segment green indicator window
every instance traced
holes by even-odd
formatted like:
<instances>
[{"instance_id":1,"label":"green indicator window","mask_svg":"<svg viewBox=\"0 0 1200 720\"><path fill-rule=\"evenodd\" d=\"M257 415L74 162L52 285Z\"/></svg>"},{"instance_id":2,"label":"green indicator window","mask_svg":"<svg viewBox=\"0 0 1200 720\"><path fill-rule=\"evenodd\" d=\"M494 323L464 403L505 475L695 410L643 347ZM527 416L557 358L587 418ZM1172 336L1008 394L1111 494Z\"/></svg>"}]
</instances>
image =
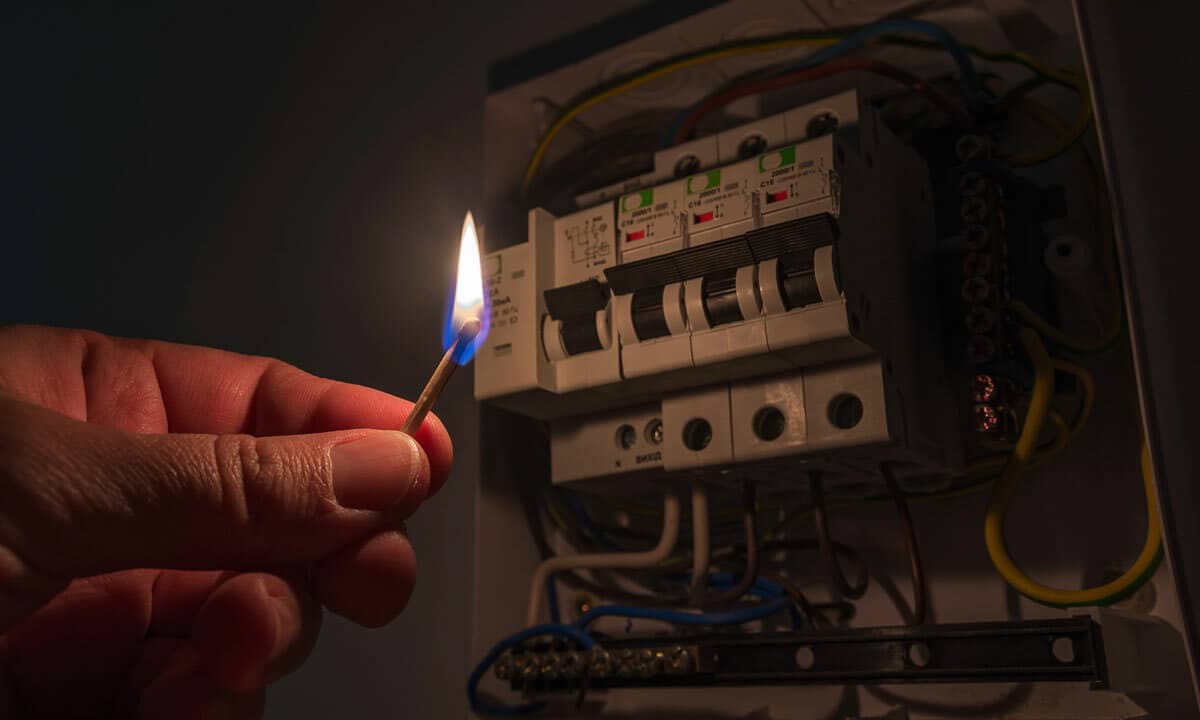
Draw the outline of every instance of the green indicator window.
<instances>
[{"instance_id":1,"label":"green indicator window","mask_svg":"<svg viewBox=\"0 0 1200 720\"><path fill-rule=\"evenodd\" d=\"M687 185L687 194L696 194L711 189L719 187L721 180L721 170L713 170L708 172L688 178Z\"/></svg>"},{"instance_id":2,"label":"green indicator window","mask_svg":"<svg viewBox=\"0 0 1200 720\"><path fill-rule=\"evenodd\" d=\"M653 201L653 189L647 189L623 197L621 201L621 208L622 212L627 212L650 206Z\"/></svg>"},{"instance_id":3,"label":"green indicator window","mask_svg":"<svg viewBox=\"0 0 1200 720\"><path fill-rule=\"evenodd\" d=\"M759 172L766 172L790 165L795 164L795 146L791 146L760 156L759 161Z\"/></svg>"}]
</instances>

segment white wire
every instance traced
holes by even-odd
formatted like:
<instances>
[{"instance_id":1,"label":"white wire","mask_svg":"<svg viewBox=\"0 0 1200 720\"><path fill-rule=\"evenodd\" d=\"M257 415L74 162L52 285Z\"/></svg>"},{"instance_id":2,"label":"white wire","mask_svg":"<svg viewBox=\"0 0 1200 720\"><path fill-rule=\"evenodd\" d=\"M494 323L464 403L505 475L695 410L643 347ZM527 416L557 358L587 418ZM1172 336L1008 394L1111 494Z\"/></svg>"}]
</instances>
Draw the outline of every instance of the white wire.
<instances>
[{"instance_id":1,"label":"white wire","mask_svg":"<svg viewBox=\"0 0 1200 720\"><path fill-rule=\"evenodd\" d=\"M698 607L701 603L707 589L708 571L711 559L711 543L707 492L702 482L698 481L692 485L691 501L693 546L693 562L692 577L689 589L690 598Z\"/></svg>"},{"instance_id":2,"label":"white wire","mask_svg":"<svg viewBox=\"0 0 1200 720\"><path fill-rule=\"evenodd\" d=\"M533 576L530 590L526 626L535 626L539 621L547 580L556 572L583 569L619 569L652 568L671 556L677 543L680 530L680 518L681 510L679 498L669 489L664 497L663 527L658 545L649 551L629 553L605 553L565 555L548 558L539 565Z\"/></svg>"}]
</instances>

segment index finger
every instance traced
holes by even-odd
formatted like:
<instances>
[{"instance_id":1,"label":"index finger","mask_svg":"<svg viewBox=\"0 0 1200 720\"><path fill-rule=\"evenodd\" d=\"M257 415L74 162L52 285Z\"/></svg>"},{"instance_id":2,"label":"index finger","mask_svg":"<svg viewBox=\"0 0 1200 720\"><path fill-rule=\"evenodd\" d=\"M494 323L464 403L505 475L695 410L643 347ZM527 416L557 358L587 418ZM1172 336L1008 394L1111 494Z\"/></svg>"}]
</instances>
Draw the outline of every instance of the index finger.
<instances>
[{"instance_id":1,"label":"index finger","mask_svg":"<svg viewBox=\"0 0 1200 720\"><path fill-rule=\"evenodd\" d=\"M146 343L146 353L151 357L171 431L208 433L247 432L258 436L314 433L358 428L401 429L414 403L371 388L320 378L278 360L244 355L200 347L153 341ZM429 457L431 472L431 494L441 487L451 467L453 455L452 443L442 421L431 413L414 435Z\"/></svg>"},{"instance_id":2,"label":"index finger","mask_svg":"<svg viewBox=\"0 0 1200 720\"><path fill-rule=\"evenodd\" d=\"M246 433L258 436L312 433L361 428L401 429L413 405L408 401L368 387L319 378L279 360L169 342L115 338L94 332L43 327L17 326L0 329L0 373L10 391L80 419L140 431L218 434ZM431 413L414 436L430 458L431 494L445 482L453 460L452 443L442 422Z\"/></svg>"}]
</instances>

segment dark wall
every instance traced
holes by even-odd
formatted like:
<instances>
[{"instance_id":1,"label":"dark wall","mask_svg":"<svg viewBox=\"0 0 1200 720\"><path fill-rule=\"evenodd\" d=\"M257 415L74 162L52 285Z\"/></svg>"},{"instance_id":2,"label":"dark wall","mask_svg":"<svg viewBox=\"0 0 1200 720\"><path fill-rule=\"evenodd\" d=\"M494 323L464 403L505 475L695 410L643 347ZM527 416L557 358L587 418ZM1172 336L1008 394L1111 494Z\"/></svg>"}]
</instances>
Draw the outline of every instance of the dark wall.
<instances>
[{"instance_id":1,"label":"dark wall","mask_svg":"<svg viewBox=\"0 0 1200 720\"><path fill-rule=\"evenodd\" d=\"M73 8L37 6L0 9L0 123L4 148L0 163L0 320L88 327L115 334L158 337L280 357L319 374L414 395L437 358L441 313L453 270L463 212L480 198L482 104L487 62L590 22L631 2L585 7L545 0L510 3L342 3L300 10L300 4L179 4L120 10L101 3ZM278 717L462 717L462 688L468 667L472 475L477 446L469 378L454 381L439 407L455 438L460 466L448 485L410 524L420 563L419 585L408 612L386 629L371 633L330 617L311 663L271 692L270 713Z\"/></svg>"}]
</instances>

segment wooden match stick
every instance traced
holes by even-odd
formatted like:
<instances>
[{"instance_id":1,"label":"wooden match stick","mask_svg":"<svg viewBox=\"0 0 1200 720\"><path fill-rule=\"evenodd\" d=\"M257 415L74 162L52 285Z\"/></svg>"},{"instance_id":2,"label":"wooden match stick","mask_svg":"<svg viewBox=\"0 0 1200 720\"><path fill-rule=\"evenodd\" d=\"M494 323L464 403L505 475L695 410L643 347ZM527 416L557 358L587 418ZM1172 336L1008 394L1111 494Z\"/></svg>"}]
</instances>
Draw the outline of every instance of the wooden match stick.
<instances>
[{"instance_id":1,"label":"wooden match stick","mask_svg":"<svg viewBox=\"0 0 1200 720\"><path fill-rule=\"evenodd\" d=\"M474 340L481 328L481 322L477 319L471 319L464 323L454 341L444 354L412 408L402 428L402 432L414 436L458 365L454 357L461 346Z\"/></svg>"}]
</instances>

